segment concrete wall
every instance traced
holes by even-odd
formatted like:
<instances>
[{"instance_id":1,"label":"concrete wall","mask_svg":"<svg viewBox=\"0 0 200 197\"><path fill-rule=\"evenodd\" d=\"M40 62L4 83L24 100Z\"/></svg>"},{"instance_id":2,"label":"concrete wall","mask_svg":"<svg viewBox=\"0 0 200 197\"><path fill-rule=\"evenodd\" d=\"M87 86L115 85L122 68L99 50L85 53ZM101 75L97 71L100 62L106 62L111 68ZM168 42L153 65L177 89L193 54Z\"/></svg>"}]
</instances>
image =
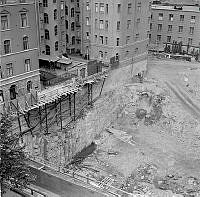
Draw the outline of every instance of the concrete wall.
<instances>
[{"instance_id":1,"label":"concrete wall","mask_svg":"<svg viewBox=\"0 0 200 197\"><path fill-rule=\"evenodd\" d=\"M59 195L62 197L102 197L105 196L101 193L96 192L70 182L65 180L62 178L58 176L53 175L42 170L40 171L34 168L31 168L32 172L37 175L36 183L35 184L40 187L50 191Z\"/></svg>"}]
</instances>

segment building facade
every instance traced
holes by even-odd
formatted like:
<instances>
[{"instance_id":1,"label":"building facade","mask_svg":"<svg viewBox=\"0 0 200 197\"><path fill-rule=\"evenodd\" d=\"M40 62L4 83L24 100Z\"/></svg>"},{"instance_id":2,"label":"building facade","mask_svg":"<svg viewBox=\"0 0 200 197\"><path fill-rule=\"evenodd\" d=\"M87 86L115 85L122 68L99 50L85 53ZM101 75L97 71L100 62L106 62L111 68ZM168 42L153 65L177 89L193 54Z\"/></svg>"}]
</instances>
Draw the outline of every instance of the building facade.
<instances>
[{"instance_id":1,"label":"building facade","mask_svg":"<svg viewBox=\"0 0 200 197\"><path fill-rule=\"evenodd\" d=\"M83 15L82 19L83 23L82 32L82 54L87 55L92 59L97 59L105 62L109 62L111 57L115 57L121 62L125 61L129 61L133 59L144 57L146 56L147 47L148 43L148 37L150 17L150 1L144 0L126 0L128 1L120 0L84 0L82 3L82 9Z\"/></svg>"},{"instance_id":2,"label":"building facade","mask_svg":"<svg viewBox=\"0 0 200 197\"><path fill-rule=\"evenodd\" d=\"M174 42L179 43L181 42L182 44L185 48L185 50L187 50L186 48L190 48L190 50L199 50L200 44L200 5L196 4L197 5L165 5L159 4L161 5L152 5L152 12L150 28L150 42L157 45L165 43L170 44Z\"/></svg>"},{"instance_id":3,"label":"building facade","mask_svg":"<svg viewBox=\"0 0 200 197\"><path fill-rule=\"evenodd\" d=\"M79 0L38 0L38 5L37 3L39 18L39 22L38 20L39 25L40 53L40 59L52 61L56 61L58 56L60 56L65 53L71 54L76 53L80 53L81 45L81 22L80 5Z\"/></svg>"},{"instance_id":4,"label":"building facade","mask_svg":"<svg viewBox=\"0 0 200 197\"><path fill-rule=\"evenodd\" d=\"M37 26L36 4L35 4L34 0L0 0L1 31L0 36L1 43L0 64L0 102L2 102L16 99L17 97L27 93L31 92L31 89L35 89L39 90L40 88L39 64L38 59L38 34L36 26Z\"/></svg>"}]
</instances>

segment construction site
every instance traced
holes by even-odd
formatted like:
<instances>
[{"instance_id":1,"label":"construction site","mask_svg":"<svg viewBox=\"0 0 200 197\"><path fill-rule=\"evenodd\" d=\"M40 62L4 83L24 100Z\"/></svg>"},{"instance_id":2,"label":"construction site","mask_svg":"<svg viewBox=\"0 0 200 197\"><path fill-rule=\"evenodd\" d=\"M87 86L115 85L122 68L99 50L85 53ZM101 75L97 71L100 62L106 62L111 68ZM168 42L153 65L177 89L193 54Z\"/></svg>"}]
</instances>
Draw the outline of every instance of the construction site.
<instances>
[{"instance_id":1,"label":"construction site","mask_svg":"<svg viewBox=\"0 0 200 197\"><path fill-rule=\"evenodd\" d=\"M126 66L120 66L116 69L108 69L90 76L82 80L62 83L43 91L37 95L32 92L29 99L26 99L27 103L18 102L11 104L13 114L15 121L13 132L19 130L20 144L26 146L25 150L33 165L45 172L53 172L71 179L77 184L86 184L88 188L101 191L101 196L124 196L169 197L195 197L200 196L200 90L200 64L196 62L191 62L161 58L149 54L148 59ZM45 190L49 190L59 196L70 196L70 194L62 194L46 186ZM141 71L146 71L143 79L139 81L136 74ZM41 186L41 182L37 182L37 187ZM83 194L75 196L88 196Z\"/></svg>"}]
</instances>

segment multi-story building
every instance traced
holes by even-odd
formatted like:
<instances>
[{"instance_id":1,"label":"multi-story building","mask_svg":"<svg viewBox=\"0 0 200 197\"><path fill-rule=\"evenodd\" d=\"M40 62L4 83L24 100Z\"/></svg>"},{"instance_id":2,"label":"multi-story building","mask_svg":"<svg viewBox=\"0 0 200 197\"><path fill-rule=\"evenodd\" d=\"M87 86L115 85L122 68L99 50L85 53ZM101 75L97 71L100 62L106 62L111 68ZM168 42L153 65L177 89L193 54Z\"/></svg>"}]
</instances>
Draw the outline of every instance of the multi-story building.
<instances>
[{"instance_id":1,"label":"multi-story building","mask_svg":"<svg viewBox=\"0 0 200 197\"><path fill-rule=\"evenodd\" d=\"M199 50L200 44L200 6L199 4L187 5L169 5L157 4L153 5L152 6L152 11L150 29L150 39L151 43L158 45L164 43L171 44L174 42L178 43L182 42L182 46L184 46L186 51L187 49L185 48L190 48L190 50Z\"/></svg>"},{"instance_id":2,"label":"multi-story building","mask_svg":"<svg viewBox=\"0 0 200 197\"><path fill-rule=\"evenodd\" d=\"M80 53L81 45L81 20L80 7L79 0L38 0L38 5L39 21L38 21L40 28L39 27L40 47L40 59L46 60L54 62L59 58L57 57L65 53Z\"/></svg>"},{"instance_id":3,"label":"multi-story building","mask_svg":"<svg viewBox=\"0 0 200 197\"><path fill-rule=\"evenodd\" d=\"M82 51L83 55L89 55L90 59L96 59L104 61L109 62L111 58L115 56L121 62L139 58L140 56L140 59L146 57L146 54L148 42L148 36L150 17L150 0L130 0L126 1L122 0L84 0L82 3L82 18L83 22L82 33Z\"/></svg>"},{"instance_id":4,"label":"multi-story building","mask_svg":"<svg viewBox=\"0 0 200 197\"><path fill-rule=\"evenodd\" d=\"M38 60L38 45L37 22L36 7L34 0L0 0L0 14L1 18L0 35L1 50L0 55L0 103L7 101L16 99L17 97L27 93L31 92L31 89L40 89L39 63Z\"/></svg>"}]
</instances>

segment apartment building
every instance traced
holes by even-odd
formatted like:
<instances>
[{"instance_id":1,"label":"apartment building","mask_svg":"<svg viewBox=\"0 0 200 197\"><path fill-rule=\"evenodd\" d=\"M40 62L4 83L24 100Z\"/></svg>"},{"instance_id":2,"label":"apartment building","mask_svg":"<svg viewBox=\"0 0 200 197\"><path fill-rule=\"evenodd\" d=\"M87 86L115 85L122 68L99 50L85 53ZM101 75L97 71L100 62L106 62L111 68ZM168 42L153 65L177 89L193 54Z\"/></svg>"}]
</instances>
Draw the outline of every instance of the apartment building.
<instances>
[{"instance_id":1,"label":"apartment building","mask_svg":"<svg viewBox=\"0 0 200 197\"><path fill-rule=\"evenodd\" d=\"M150 17L150 1L146 0L128 0L126 1L122 0L84 0L82 4L83 20L82 40L83 44L81 49L83 54L90 57L90 59L97 59L105 62L109 62L111 57L115 57L121 62L130 60L138 58L145 58L147 49L148 41L148 37Z\"/></svg>"},{"instance_id":2,"label":"apartment building","mask_svg":"<svg viewBox=\"0 0 200 197\"><path fill-rule=\"evenodd\" d=\"M32 89L40 89L39 63L38 60L38 43L37 24L36 5L34 0L0 0L0 14L1 18L0 35L1 46L0 61L0 103L7 101L16 99L17 97L25 94L31 92Z\"/></svg>"},{"instance_id":3,"label":"apartment building","mask_svg":"<svg viewBox=\"0 0 200 197\"><path fill-rule=\"evenodd\" d=\"M185 48L186 51L188 47L191 50L199 51L200 43L200 5L198 4L186 5L188 4L182 5L167 5L159 4L157 5L152 5L152 11L150 29L150 37L151 43L158 45L161 44L166 43L170 44L174 42L178 43L182 42L182 44Z\"/></svg>"},{"instance_id":4,"label":"apartment building","mask_svg":"<svg viewBox=\"0 0 200 197\"><path fill-rule=\"evenodd\" d=\"M80 53L81 45L81 22L80 7L79 0L38 0L39 25L40 51L40 59L55 62L57 61L58 57L65 53Z\"/></svg>"}]
</instances>

